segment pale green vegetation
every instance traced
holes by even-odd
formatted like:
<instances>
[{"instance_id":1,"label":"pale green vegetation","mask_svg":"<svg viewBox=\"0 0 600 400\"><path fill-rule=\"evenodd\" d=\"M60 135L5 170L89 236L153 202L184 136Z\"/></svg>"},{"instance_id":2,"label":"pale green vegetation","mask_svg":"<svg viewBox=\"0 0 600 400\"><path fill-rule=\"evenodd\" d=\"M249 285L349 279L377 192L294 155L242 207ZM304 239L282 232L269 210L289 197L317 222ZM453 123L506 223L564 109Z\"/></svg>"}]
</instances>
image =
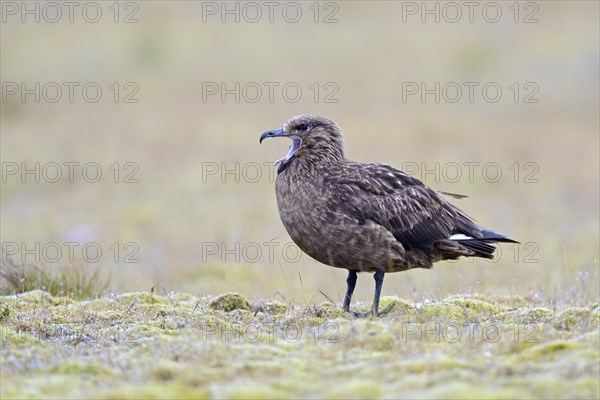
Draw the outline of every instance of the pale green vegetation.
<instances>
[{"instance_id":1,"label":"pale green vegetation","mask_svg":"<svg viewBox=\"0 0 600 400\"><path fill-rule=\"evenodd\" d=\"M422 21L418 14L402 22L402 1L338 1L337 23L314 23L310 2L302 2L304 19L288 24L277 14L273 23L222 23L220 14L202 22L202 1L139 1L138 23L114 23L110 2L101 2L105 18L99 23L82 22L79 5L74 23L21 23L19 14L1 23L1 82L58 83L64 96L55 103L13 94L0 104L1 167L18 166L18 173L2 175L0 195L0 235L4 252L0 272L1 398L172 397L260 397L577 398L599 398L598 343L600 178L598 68L598 1L540 1L535 23L514 23L513 3L521 4L519 22L533 11L529 2L500 2L504 18L495 24L481 20L482 3L470 24L466 7L459 23ZM323 266L298 253L279 221L273 185L273 162L284 155L289 143L284 140L258 145L258 135L301 113L317 113L336 120L345 131L347 157L359 161L384 162L403 169L437 189L470 196L454 202L482 225L521 241L522 245L503 245L496 261L462 260L385 276L381 319L352 319L331 304L343 301L346 271ZM403 100L403 83L456 84L464 90L457 103L416 95ZM253 102L215 95L203 100L202 86L207 82L225 83L227 89L254 81L263 88L261 101ZM367 311L373 291L372 275L359 274L353 309ZM81 87L95 81L104 92L97 103L82 101ZM283 101L281 90L286 83L299 84L304 94L298 102ZM481 88L495 82L504 91L498 103L484 101ZM82 170L93 162L101 167L102 179L90 183ZM137 84L136 103L124 102L128 81ZM87 263L83 249L89 243L103 255ZM335 102L325 102L327 82L336 84ZM62 166L62 178L52 183L52 170L50 162ZM73 103L63 82L78 82ZM279 82L271 103L265 82ZM479 82L471 103L465 82ZM39 180L20 169L34 170L39 162ZM66 163L78 163L71 181ZM302 334L297 342L289 339L297 327ZM264 334L253 344L252 328ZM114 100L114 83L122 90ZM452 341L458 326L462 337Z\"/></svg>"},{"instance_id":2,"label":"pale green vegetation","mask_svg":"<svg viewBox=\"0 0 600 400\"><path fill-rule=\"evenodd\" d=\"M98 296L108 287L110 280L109 276L98 267L91 269L81 264L77 265L68 265L56 268L46 268L36 264L17 263L11 258L7 258L0 266L0 295L15 293L21 293L33 290L40 289L57 296L67 296L73 298L88 298Z\"/></svg>"},{"instance_id":3,"label":"pale green vegetation","mask_svg":"<svg viewBox=\"0 0 600 400\"><path fill-rule=\"evenodd\" d=\"M59 297L37 290L0 298L2 346L2 398L123 398L288 398L311 397L338 398L558 398L598 398L600 308L597 304L553 310L539 305L532 299L518 297L452 296L441 301L416 304L396 297L382 298L382 317L377 319L354 319L330 303L303 306L264 300L250 302L238 293L201 298L185 293L154 295L147 293L128 293L81 301ZM356 309L366 311L369 304L360 303Z\"/></svg>"}]
</instances>

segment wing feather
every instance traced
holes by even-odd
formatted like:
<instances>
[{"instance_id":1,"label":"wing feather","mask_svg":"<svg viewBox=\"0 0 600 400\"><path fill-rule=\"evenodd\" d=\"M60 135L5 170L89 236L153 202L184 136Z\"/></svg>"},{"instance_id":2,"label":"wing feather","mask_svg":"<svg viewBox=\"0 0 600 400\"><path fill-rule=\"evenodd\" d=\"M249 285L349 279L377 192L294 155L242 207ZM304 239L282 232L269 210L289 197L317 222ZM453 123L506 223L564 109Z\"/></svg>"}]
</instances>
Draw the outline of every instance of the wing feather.
<instances>
[{"instance_id":1,"label":"wing feather","mask_svg":"<svg viewBox=\"0 0 600 400\"><path fill-rule=\"evenodd\" d=\"M453 233L463 233L475 238L478 237L479 228L463 213L444 199L438 192L431 189L420 181L390 166L383 164L372 164L350 163L335 176L329 176L324 179L325 192L335 193L340 197L330 200L331 207L352 216L362 223L367 220L373 221L389 230L406 249L431 247L436 242L448 239Z\"/></svg>"}]
</instances>

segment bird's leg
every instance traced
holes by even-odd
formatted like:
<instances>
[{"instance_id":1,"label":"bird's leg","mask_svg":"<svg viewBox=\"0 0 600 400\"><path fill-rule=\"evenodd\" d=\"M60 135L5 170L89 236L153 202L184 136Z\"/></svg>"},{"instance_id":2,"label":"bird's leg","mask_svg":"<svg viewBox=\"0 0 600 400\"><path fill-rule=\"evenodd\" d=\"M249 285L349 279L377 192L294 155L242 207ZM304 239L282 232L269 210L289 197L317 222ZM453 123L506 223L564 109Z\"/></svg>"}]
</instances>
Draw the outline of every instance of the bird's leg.
<instances>
[{"instance_id":1,"label":"bird's leg","mask_svg":"<svg viewBox=\"0 0 600 400\"><path fill-rule=\"evenodd\" d=\"M375 286L375 290L372 308L371 311L371 315L378 316L378 309L382 286L384 278L385 272L384 270L379 270L374 273Z\"/></svg>"},{"instance_id":2,"label":"bird's leg","mask_svg":"<svg viewBox=\"0 0 600 400\"><path fill-rule=\"evenodd\" d=\"M346 282L347 282L347 289L346 294L344 299L343 308L344 311L349 312L350 304L354 289L356 284L357 278L357 272L354 270L349 270Z\"/></svg>"}]
</instances>

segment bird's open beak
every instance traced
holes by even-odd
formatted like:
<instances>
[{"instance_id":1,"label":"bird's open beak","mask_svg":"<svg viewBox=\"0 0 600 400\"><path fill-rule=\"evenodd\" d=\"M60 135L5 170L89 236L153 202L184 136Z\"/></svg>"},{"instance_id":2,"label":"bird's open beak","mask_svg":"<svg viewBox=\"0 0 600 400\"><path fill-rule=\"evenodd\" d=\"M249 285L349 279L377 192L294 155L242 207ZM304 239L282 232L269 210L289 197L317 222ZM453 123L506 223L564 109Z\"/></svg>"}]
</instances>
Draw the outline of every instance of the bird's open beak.
<instances>
[{"instance_id":1,"label":"bird's open beak","mask_svg":"<svg viewBox=\"0 0 600 400\"><path fill-rule=\"evenodd\" d=\"M288 137L288 136L281 127L280 129L277 129L265 132L260 136L259 143L263 143L262 142L265 138L276 137Z\"/></svg>"}]
</instances>

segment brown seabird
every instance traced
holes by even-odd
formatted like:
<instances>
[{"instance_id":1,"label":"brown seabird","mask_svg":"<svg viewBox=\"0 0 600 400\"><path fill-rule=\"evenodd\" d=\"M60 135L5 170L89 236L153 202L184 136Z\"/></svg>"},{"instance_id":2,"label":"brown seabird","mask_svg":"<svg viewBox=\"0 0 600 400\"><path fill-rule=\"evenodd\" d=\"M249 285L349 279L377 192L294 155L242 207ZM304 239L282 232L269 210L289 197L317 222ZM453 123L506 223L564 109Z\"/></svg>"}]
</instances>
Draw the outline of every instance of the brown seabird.
<instances>
[{"instance_id":1,"label":"brown seabird","mask_svg":"<svg viewBox=\"0 0 600 400\"><path fill-rule=\"evenodd\" d=\"M479 227L466 214L450 203L442 196L465 197L433 190L420 181L389 165L378 163L360 163L347 160L344 155L342 130L335 122L317 115L300 115L287 120L281 128L265 132L260 137L260 142L269 137L289 137L292 142L285 157L277 162L276 194L280 217L288 233L301 250L320 262L335 267L348 269L347 286L343 309L348 312L357 277L357 271L374 272L375 291L371 314L377 316L380 295L385 272L403 271L413 268L432 268L433 263L441 260L456 259L462 256L492 258L496 248L489 243L504 242L518 243L499 233Z\"/></svg>"}]
</instances>

